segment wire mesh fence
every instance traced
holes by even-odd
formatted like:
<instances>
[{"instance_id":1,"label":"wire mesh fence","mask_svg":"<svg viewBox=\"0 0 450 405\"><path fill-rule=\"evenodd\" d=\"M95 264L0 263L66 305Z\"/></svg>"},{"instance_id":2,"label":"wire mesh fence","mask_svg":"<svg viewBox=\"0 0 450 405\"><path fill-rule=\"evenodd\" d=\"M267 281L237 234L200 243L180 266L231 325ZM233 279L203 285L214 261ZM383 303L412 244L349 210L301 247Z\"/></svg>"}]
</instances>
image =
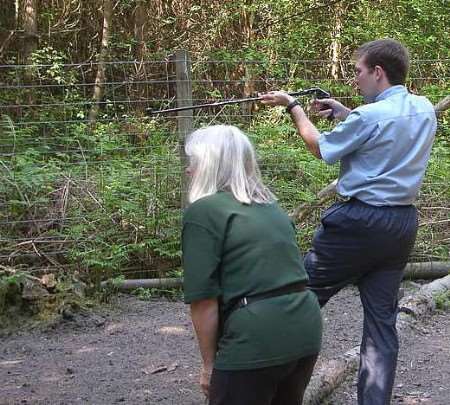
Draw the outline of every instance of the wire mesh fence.
<instances>
[{"instance_id":1,"label":"wire mesh fence","mask_svg":"<svg viewBox=\"0 0 450 405\"><path fill-rule=\"evenodd\" d=\"M121 274L131 277L163 277L178 274L180 261L179 233L184 191L182 141L188 127L179 119L189 119L191 128L221 123L237 125L246 131L256 145L264 178L278 196L282 205L291 212L302 203L314 208L299 224L299 239L303 249L307 249L324 203L318 202L317 192L337 176L338 167L329 167L307 153L288 118L280 109L263 109L256 102L198 110L189 115L150 115L147 110L174 107L182 103L199 103L252 96L261 91L276 89L296 90L316 86L326 89L345 104L356 107L361 101L351 82L353 77L351 60L341 62L342 77L329 79L330 61L307 60L257 61L231 60L193 61L185 67L189 69L188 78L180 79L176 58L172 57L165 60L64 64L58 61L41 65L0 65L0 112L2 119L0 142L0 264L23 267L33 272L72 271L88 272L99 279ZM446 117L440 120L439 132L418 204L421 216L419 236L412 261L448 260L450 243L450 129ZM408 87L413 91L427 95L434 104L449 93L449 60L417 60L413 62ZM179 92L187 81L192 90L188 100ZM320 129L329 129L331 124L325 121L315 121ZM98 82L97 71L104 68L104 81Z\"/></svg>"}]
</instances>

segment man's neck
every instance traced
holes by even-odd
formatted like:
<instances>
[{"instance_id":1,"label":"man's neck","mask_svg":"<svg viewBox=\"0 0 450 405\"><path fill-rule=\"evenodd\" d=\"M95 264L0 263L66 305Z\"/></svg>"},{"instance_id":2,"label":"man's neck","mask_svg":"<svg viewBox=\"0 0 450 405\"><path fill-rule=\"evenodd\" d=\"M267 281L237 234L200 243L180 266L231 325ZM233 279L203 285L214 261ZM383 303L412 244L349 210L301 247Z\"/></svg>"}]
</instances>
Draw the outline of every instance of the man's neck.
<instances>
[{"instance_id":1,"label":"man's neck","mask_svg":"<svg viewBox=\"0 0 450 405\"><path fill-rule=\"evenodd\" d=\"M381 85L378 88L378 95L382 93L386 90L394 86L388 82L384 82L379 84Z\"/></svg>"},{"instance_id":2,"label":"man's neck","mask_svg":"<svg viewBox=\"0 0 450 405\"><path fill-rule=\"evenodd\" d=\"M390 82L384 81L377 86L377 92L371 96L363 98L366 104L373 103L377 98L380 94L381 94L386 90L394 86L389 83Z\"/></svg>"}]
</instances>

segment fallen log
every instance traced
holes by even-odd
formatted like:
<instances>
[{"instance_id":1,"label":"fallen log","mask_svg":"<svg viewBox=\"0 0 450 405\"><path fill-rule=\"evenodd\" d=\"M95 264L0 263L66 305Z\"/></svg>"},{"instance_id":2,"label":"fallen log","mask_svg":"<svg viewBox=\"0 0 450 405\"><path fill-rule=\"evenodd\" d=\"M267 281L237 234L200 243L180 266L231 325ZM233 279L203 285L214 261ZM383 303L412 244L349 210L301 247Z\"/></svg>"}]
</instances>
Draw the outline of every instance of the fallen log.
<instances>
[{"instance_id":1,"label":"fallen log","mask_svg":"<svg viewBox=\"0 0 450 405\"><path fill-rule=\"evenodd\" d=\"M450 274L450 262L422 262L418 263L408 263L405 269L404 279L412 280L423 279L435 279L444 277Z\"/></svg>"},{"instance_id":2,"label":"fallen log","mask_svg":"<svg viewBox=\"0 0 450 405\"><path fill-rule=\"evenodd\" d=\"M348 376L356 370L359 362L359 346L356 346L336 359L328 361L315 371L305 394L304 405L318 405L335 390L337 389ZM397 322L397 329L399 333L409 328L422 317L434 311L435 307L435 296L450 290L450 274L421 287L418 292L401 300L399 304L400 313Z\"/></svg>"},{"instance_id":3,"label":"fallen log","mask_svg":"<svg viewBox=\"0 0 450 405\"><path fill-rule=\"evenodd\" d=\"M446 97L437 103L434 107L436 114L439 118L439 115L444 113L444 112L450 108L450 96L446 96Z\"/></svg>"},{"instance_id":4,"label":"fallen log","mask_svg":"<svg viewBox=\"0 0 450 405\"><path fill-rule=\"evenodd\" d=\"M133 279L118 281L109 280L101 282L101 288L113 287L121 291L128 291L133 290L139 288L171 288L178 287L182 286L183 280L182 278L162 278L158 279Z\"/></svg>"},{"instance_id":5,"label":"fallen log","mask_svg":"<svg viewBox=\"0 0 450 405\"><path fill-rule=\"evenodd\" d=\"M359 346L353 348L337 358L329 361L322 365L319 369L315 369L312 377L305 393L303 404L306 405L320 405L323 399L327 398L330 395L344 382L348 375L357 370L359 359L359 353L360 349Z\"/></svg>"},{"instance_id":6,"label":"fallen log","mask_svg":"<svg viewBox=\"0 0 450 405\"><path fill-rule=\"evenodd\" d=\"M404 297L399 304L400 313L397 322L397 329L400 330L411 325L412 319L418 319L434 311L436 306L435 296L450 290L450 275L445 276L447 277L440 278L421 287L418 293Z\"/></svg>"},{"instance_id":7,"label":"fallen log","mask_svg":"<svg viewBox=\"0 0 450 405\"><path fill-rule=\"evenodd\" d=\"M159 279L133 279L118 281L108 280L101 283L101 288L111 287L111 286L121 291L128 291L140 288L168 288L181 287L183 283L183 278L161 278ZM446 276L450 273L450 262L426 262L422 263L410 263L406 265L404 278L412 280L417 279L434 279Z\"/></svg>"}]
</instances>

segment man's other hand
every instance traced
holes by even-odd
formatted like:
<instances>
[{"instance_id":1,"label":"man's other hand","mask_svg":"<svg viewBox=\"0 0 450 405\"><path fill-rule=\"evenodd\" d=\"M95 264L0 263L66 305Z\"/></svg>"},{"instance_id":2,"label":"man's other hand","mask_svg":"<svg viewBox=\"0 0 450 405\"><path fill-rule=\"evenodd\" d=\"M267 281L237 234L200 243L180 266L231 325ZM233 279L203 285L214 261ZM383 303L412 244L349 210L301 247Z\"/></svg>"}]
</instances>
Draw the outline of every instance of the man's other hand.
<instances>
[{"instance_id":1,"label":"man's other hand","mask_svg":"<svg viewBox=\"0 0 450 405\"><path fill-rule=\"evenodd\" d=\"M316 112L320 117L325 118L331 117L335 119L341 120L345 120L351 111L350 109L346 107L342 104L334 99L330 99L315 99L312 104L312 110Z\"/></svg>"}]
</instances>

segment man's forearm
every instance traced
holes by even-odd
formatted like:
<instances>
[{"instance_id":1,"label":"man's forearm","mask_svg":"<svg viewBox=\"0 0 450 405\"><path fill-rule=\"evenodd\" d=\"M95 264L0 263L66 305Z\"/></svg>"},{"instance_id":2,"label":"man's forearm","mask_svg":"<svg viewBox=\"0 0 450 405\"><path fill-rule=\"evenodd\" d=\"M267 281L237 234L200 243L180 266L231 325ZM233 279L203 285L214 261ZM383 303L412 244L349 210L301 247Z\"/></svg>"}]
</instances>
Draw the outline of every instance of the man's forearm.
<instances>
[{"instance_id":1,"label":"man's forearm","mask_svg":"<svg viewBox=\"0 0 450 405\"><path fill-rule=\"evenodd\" d=\"M321 155L318 141L320 134L316 127L309 120L301 106L295 106L290 113L298 132L302 138L306 145L308 149L313 155L319 159L322 159Z\"/></svg>"},{"instance_id":2,"label":"man's forearm","mask_svg":"<svg viewBox=\"0 0 450 405\"><path fill-rule=\"evenodd\" d=\"M199 346L204 365L205 367L210 368L213 366L217 347L219 320L218 303L217 299L208 299L191 303L191 315L194 328L196 333Z\"/></svg>"},{"instance_id":3,"label":"man's forearm","mask_svg":"<svg viewBox=\"0 0 450 405\"><path fill-rule=\"evenodd\" d=\"M287 107L290 111L291 116L300 135L304 141L307 147L313 155L319 159L321 159L321 155L318 141L320 134L316 128L307 117L302 108L298 103L295 105L297 99L285 92L279 91L272 91L261 96L262 103L271 106L282 106Z\"/></svg>"}]
</instances>

